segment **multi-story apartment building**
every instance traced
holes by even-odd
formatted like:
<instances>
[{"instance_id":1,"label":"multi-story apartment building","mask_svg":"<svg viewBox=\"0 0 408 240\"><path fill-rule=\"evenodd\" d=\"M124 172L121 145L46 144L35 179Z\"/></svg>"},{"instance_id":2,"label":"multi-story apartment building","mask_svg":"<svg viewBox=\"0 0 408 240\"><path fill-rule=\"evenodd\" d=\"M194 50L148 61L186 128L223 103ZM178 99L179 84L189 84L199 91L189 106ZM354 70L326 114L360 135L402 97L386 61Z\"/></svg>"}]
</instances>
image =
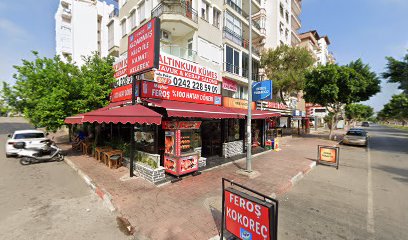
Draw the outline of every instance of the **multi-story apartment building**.
<instances>
[{"instance_id":1,"label":"multi-story apartment building","mask_svg":"<svg viewBox=\"0 0 408 240\"><path fill-rule=\"evenodd\" d=\"M114 5L95 0L61 0L55 15L56 27L56 54L60 55L64 61L69 57L75 62L80 65L83 63L82 56L87 56L96 51L102 56L108 56L108 26L109 15L114 9Z\"/></svg>"},{"instance_id":2,"label":"multi-story apartment building","mask_svg":"<svg viewBox=\"0 0 408 240\"><path fill-rule=\"evenodd\" d=\"M301 27L301 22L299 18L301 11L301 0L273 0L271 1L265 1L264 5L267 10L266 25L266 35L265 48L274 48L278 46L283 44L295 46L301 42L298 36L297 32Z\"/></svg>"},{"instance_id":3,"label":"multi-story apartment building","mask_svg":"<svg viewBox=\"0 0 408 240\"><path fill-rule=\"evenodd\" d=\"M320 36L316 30L312 30L312 31L305 32L299 35L300 41L299 46L303 47L309 50L309 51L315 59L315 66L322 65L326 65L330 63L335 63L335 59L332 53L328 50L328 46L330 45L330 41L327 35L323 36Z\"/></svg>"}]
</instances>

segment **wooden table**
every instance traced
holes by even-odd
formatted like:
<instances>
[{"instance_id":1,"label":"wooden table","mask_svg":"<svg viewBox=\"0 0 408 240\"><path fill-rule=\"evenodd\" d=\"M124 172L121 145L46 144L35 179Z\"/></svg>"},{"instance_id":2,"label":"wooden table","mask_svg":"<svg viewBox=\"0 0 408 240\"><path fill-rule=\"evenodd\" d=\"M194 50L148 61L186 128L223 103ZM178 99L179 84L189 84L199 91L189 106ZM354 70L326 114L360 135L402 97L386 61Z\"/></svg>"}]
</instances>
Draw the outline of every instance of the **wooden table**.
<instances>
[{"instance_id":1,"label":"wooden table","mask_svg":"<svg viewBox=\"0 0 408 240\"><path fill-rule=\"evenodd\" d=\"M120 162L123 157L123 151L119 150L112 150L114 151L102 152L102 157L103 159L105 164L109 166L109 168L112 168L112 162L110 158L115 155L120 155L120 158L116 161ZM115 165L119 165L121 164L117 164Z\"/></svg>"},{"instance_id":2,"label":"wooden table","mask_svg":"<svg viewBox=\"0 0 408 240\"><path fill-rule=\"evenodd\" d=\"M101 147L96 147L94 153L94 157L97 159L95 160L102 161L101 156L101 154L102 152L111 151L113 150L112 147L108 146L105 146Z\"/></svg>"}]
</instances>

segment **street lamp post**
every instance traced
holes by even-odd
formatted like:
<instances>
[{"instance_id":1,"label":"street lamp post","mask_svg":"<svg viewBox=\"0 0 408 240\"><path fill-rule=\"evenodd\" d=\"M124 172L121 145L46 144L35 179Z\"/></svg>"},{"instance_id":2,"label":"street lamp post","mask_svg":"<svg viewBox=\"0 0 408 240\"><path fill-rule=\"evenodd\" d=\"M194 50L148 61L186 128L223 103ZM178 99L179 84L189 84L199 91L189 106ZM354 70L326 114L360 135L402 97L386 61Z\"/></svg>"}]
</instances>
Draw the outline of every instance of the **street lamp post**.
<instances>
[{"instance_id":1,"label":"street lamp post","mask_svg":"<svg viewBox=\"0 0 408 240\"><path fill-rule=\"evenodd\" d=\"M247 148L246 165L246 169L247 173L252 171L251 152L251 123L252 117L251 113L252 93L252 0L249 0L249 60L248 81L248 105L247 126L247 145L246 150Z\"/></svg>"}]
</instances>

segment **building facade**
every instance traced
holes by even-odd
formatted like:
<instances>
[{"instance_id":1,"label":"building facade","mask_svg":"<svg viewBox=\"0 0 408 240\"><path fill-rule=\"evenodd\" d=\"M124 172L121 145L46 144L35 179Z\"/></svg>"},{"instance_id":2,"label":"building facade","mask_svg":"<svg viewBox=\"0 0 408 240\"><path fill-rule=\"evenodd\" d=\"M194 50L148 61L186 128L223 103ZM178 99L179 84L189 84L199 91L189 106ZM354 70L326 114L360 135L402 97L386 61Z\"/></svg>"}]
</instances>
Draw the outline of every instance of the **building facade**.
<instances>
[{"instance_id":1,"label":"building facade","mask_svg":"<svg viewBox=\"0 0 408 240\"><path fill-rule=\"evenodd\" d=\"M88 56L92 54L92 52L98 52L102 56L108 56L108 27L109 15L114 9L114 5L95 0L60 0L59 6L55 15L56 29L56 54L61 56L63 60L70 58L79 65L83 64L82 56Z\"/></svg>"},{"instance_id":2,"label":"building facade","mask_svg":"<svg viewBox=\"0 0 408 240\"><path fill-rule=\"evenodd\" d=\"M300 34L299 37L301 41L298 45L307 49L312 55L315 59L315 66L322 65L332 64L335 63L335 59L333 55L329 50L330 41L327 35L321 36L320 36L316 30L310 30L312 31L305 32Z\"/></svg>"}]
</instances>

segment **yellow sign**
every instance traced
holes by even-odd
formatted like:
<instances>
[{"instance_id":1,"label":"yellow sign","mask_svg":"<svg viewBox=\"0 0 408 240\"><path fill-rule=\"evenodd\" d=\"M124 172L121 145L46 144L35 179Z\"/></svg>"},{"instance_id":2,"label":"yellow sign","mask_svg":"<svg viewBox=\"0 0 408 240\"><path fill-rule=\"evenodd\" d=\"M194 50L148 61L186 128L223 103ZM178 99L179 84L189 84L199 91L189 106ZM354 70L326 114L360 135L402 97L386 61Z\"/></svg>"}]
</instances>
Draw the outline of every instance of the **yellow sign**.
<instances>
[{"instance_id":1,"label":"yellow sign","mask_svg":"<svg viewBox=\"0 0 408 240\"><path fill-rule=\"evenodd\" d=\"M240 99L236 99L228 97L223 97L223 106L226 107L235 108L248 109L248 101L246 100ZM252 102L251 105L251 109L255 109L256 105L255 102Z\"/></svg>"},{"instance_id":2,"label":"yellow sign","mask_svg":"<svg viewBox=\"0 0 408 240\"><path fill-rule=\"evenodd\" d=\"M320 148L320 160L323 161L332 163L336 163L336 149L326 148L322 148L324 147Z\"/></svg>"}]
</instances>

